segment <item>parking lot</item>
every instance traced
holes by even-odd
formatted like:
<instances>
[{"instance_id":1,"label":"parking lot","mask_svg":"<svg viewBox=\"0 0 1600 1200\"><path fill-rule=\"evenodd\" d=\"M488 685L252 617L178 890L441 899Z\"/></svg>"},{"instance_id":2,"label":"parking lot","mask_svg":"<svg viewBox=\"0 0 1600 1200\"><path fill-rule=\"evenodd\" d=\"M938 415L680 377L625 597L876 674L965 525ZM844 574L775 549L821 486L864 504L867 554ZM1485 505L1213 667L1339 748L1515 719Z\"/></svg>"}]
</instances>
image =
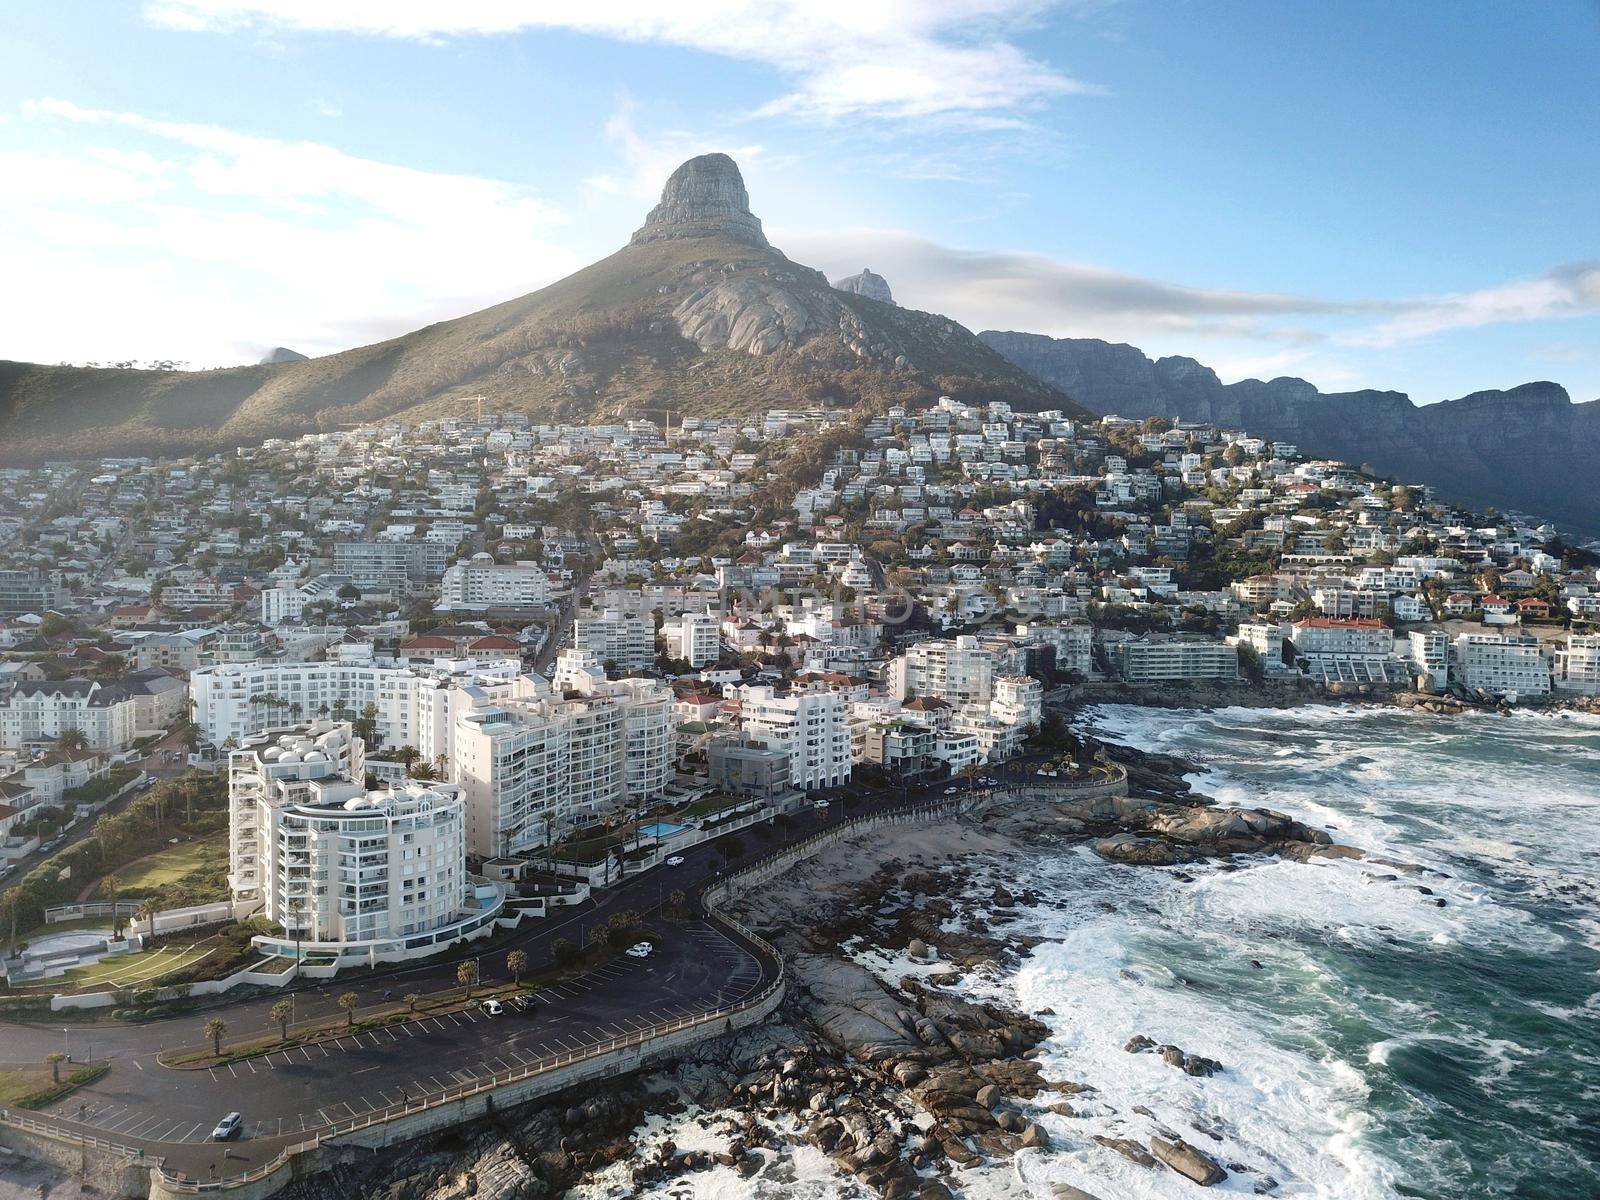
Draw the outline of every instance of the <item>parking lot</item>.
<instances>
[{"instance_id":1,"label":"parking lot","mask_svg":"<svg viewBox=\"0 0 1600 1200\"><path fill-rule=\"evenodd\" d=\"M218 1067L178 1072L136 1060L52 1107L52 1115L77 1120L111 1137L168 1143L205 1143L218 1119L236 1108L244 1113L243 1140L289 1136L426 1098L485 1077L521 1068L747 998L765 984L761 962L714 927L698 922L656 930L658 949L644 960L620 956L576 978L531 993L528 1009L491 1016L479 1006L267 1053Z\"/></svg>"}]
</instances>

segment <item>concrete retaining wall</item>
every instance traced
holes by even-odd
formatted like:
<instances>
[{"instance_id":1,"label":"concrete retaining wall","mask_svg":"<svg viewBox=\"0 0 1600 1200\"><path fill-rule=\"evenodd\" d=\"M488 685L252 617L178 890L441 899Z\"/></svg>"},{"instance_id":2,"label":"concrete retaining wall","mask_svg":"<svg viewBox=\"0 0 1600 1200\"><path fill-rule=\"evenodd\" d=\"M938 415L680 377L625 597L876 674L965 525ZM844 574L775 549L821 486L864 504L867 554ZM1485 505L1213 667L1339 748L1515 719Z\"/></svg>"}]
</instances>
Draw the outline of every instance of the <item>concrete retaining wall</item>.
<instances>
[{"instance_id":1,"label":"concrete retaining wall","mask_svg":"<svg viewBox=\"0 0 1600 1200\"><path fill-rule=\"evenodd\" d=\"M21 1157L45 1163L71 1175L100 1193L115 1197L144 1197L149 1193L154 1172L150 1163L139 1161L124 1151L113 1150L43 1129L22 1129L8 1123L0 1123L0 1146ZM0 1169L5 1160L0 1157Z\"/></svg>"}]
</instances>

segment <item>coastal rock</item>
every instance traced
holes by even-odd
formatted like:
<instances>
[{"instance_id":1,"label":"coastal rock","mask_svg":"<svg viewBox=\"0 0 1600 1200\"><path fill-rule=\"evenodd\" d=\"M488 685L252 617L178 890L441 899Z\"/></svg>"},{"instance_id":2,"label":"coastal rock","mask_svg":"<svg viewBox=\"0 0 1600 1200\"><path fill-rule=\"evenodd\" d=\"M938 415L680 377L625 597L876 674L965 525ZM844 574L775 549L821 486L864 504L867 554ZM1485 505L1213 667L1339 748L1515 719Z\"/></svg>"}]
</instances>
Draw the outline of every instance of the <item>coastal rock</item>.
<instances>
[{"instance_id":1,"label":"coastal rock","mask_svg":"<svg viewBox=\"0 0 1600 1200\"><path fill-rule=\"evenodd\" d=\"M1157 1136L1151 1138L1150 1149L1152 1154L1171 1169L1203 1187L1213 1186L1227 1178L1227 1173L1216 1161L1180 1138L1170 1140Z\"/></svg>"},{"instance_id":2,"label":"coastal rock","mask_svg":"<svg viewBox=\"0 0 1600 1200\"><path fill-rule=\"evenodd\" d=\"M1137 1165L1152 1168L1158 1165L1158 1160L1149 1153L1139 1142L1124 1138L1117 1138L1095 1134L1091 1140L1118 1153Z\"/></svg>"},{"instance_id":3,"label":"coastal rock","mask_svg":"<svg viewBox=\"0 0 1600 1200\"><path fill-rule=\"evenodd\" d=\"M1112 862L1143 866L1168 866L1197 861L1202 857L1194 850L1180 847L1158 839L1124 833L1101 839L1093 843L1094 853Z\"/></svg>"},{"instance_id":4,"label":"coastal rock","mask_svg":"<svg viewBox=\"0 0 1600 1200\"><path fill-rule=\"evenodd\" d=\"M1052 1183L1051 1188L1051 1194L1052 1200L1100 1200L1097 1196L1071 1185L1060 1183Z\"/></svg>"}]
</instances>

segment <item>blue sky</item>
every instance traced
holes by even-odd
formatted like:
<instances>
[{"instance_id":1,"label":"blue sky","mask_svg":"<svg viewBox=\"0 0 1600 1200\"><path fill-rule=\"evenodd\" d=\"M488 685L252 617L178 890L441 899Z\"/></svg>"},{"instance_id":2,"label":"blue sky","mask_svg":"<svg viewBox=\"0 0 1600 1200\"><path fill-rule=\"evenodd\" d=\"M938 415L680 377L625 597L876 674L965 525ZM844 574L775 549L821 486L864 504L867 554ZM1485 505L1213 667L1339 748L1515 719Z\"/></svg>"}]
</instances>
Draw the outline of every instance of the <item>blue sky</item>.
<instances>
[{"instance_id":1,"label":"blue sky","mask_svg":"<svg viewBox=\"0 0 1600 1200\"><path fill-rule=\"evenodd\" d=\"M1600 3L1590 0L1516 4L975 0L783 3L526 0L88 0L8 8L0 62L0 254L13 284L0 301L0 357L53 361L175 358L201 367L249 360L274 343L323 354L532 290L622 245L681 159L714 148L734 153L775 245L836 277L869 266L887 276L902 303L947 313L969 325L1131 341L1153 354L1191 354L1231 378L1298 374L1326 389L1393 387L1423 403L1543 377L1564 383L1578 400L1600 398Z\"/></svg>"}]
</instances>

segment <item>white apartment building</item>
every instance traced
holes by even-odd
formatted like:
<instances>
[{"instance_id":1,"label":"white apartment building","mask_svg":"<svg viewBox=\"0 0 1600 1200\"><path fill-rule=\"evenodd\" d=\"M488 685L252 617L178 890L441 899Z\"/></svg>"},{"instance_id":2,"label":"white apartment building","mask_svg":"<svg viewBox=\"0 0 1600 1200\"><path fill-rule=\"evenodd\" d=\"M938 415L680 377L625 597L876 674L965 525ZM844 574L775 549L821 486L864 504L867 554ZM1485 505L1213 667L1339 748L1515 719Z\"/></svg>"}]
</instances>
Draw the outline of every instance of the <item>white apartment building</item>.
<instances>
[{"instance_id":1,"label":"white apartment building","mask_svg":"<svg viewBox=\"0 0 1600 1200\"><path fill-rule=\"evenodd\" d=\"M520 660L437 661L426 668L339 661L298 662L275 660L229 664L194 671L189 680L195 722L214 745L239 744L249 735L304 719L334 717L350 720L360 717L371 704L375 710L375 744L388 747L415 746L427 760L449 752L449 721L453 689L466 682L511 681L521 672Z\"/></svg>"},{"instance_id":2,"label":"white apartment building","mask_svg":"<svg viewBox=\"0 0 1600 1200\"><path fill-rule=\"evenodd\" d=\"M567 651L558 667L559 684L552 688L526 677L492 695L480 689L465 690L471 702L461 707L454 721L451 771L466 796L468 846L473 853L485 856L513 853L544 845L566 832L616 809L642 805L664 794L673 777L675 724L672 691L659 681L635 679L608 682L600 672L585 669L586 656Z\"/></svg>"},{"instance_id":3,"label":"white apartment building","mask_svg":"<svg viewBox=\"0 0 1600 1200\"><path fill-rule=\"evenodd\" d=\"M803 789L841 786L850 779L852 764L851 733L845 696L819 684L778 696L770 686L746 686L736 689L741 703L742 730L746 738L790 751L791 783Z\"/></svg>"},{"instance_id":4,"label":"white apartment building","mask_svg":"<svg viewBox=\"0 0 1600 1200\"><path fill-rule=\"evenodd\" d=\"M269 627L297 622L301 619L306 602L305 593L297 586L278 585L262 589L259 598L261 623Z\"/></svg>"},{"instance_id":5,"label":"white apartment building","mask_svg":"<svg viewBox=\"0 0 1600 1200\"><path fill-rule=\"evenodd\" d=\"M1161 638L1141 638L1124 641L1115 646L1115 661L1124 680L1131 683L1150 683L1202 679L1236 679L1238 674L1238 652L1235 646L1220 642Z\"/></svg>"},{"instance_id":6,"label":"white apartment building","mask_svg":"<svg viewBox=\"0 0 1600 1200\"><path fill-rule=\"evenodd\" d=\"M653 620L648 616L628 614L615 608L597 611L592 610L577 616L574 622L574 648L592 652L603 661L613 662L621 673L646 670L653 664L655 655L655 632Z\"/></svg>"},{"instance_id":7,"label":"white apartment building","mask_svg":"<svg viewBox=\"0 0 1600 1200\"><path fill-rule=\"evenodd\" d=\"M23 681L0 701L0 747L18 749L53 741L69 730L82 731L90 749L115 753L128 747L139 734L138 705L131 689L121 684L103 684L94 680L71 679L67 680Z\"/></svg>"},{"instance_id":8,"label":"white apartment building","mask_svg":"<svg viewBox=\"0 0 1600 1200\"><path fill-rule=\"evenodd\" d=\"M935 639L916 644L891 664L889 682L891 694L902 700L915 696L939 699L955 707L971 705L987 706L992 699L995 670L994 658L973 636L963 635L951 640Z\"/></svg>"},{"instance_id":9,"label":"white apartment building","mask_svg":"<svg viewBox=\"0 0 1600 1200\"><path fill-rule=\"evenodd\" d=\"M259 902L261 914L284 928L283 942L323 951L331 945L342 954L378 946L419 953L460 936L459 927L473 916L466 870L462 791L457 786L408 780L398 786L368 791L360 781L365 751L347 723L323 722L265 734L230 756L230 882L236 901Z\"/></svg>"},{"instance_id":10,"label":"white apartment building","mask_svg":"<svg viewBox=\"0 0 1600 1200\"><path fill-rule=\"evenodd\" d=\"M1461 634L1453 641L1454 677L1465 687L1500 696L1532 696L1549 694L1551 687L1551 667L1544 657L1537 640L1481 634Z\"/></svg>"},{"instance_id":11,"label":"white apartment building","mask_svg":"<svg viewBox=\"0 0 1600 1200\"><path fill-rule=\"evenodd\" d=\"M1370 619L1321 617L1303 620L1293 623L1293 641L1296 651L1305 656L1328 655L1386 655L1394 652L1394 634L1379 621Z\"/></svg>"},{"instance_id":12,"label":"white apartment building","mask_svg":"<svg viewBox=\"0 0 1600 1200\"><path fill-rule=\"evenodd\" d=\"M1442 630L1411 631L1407 636L1411 660L1418 670L1421 678L1418 682L1429 690L1441 692L1448 688L1450 681L1450 644L1448 634Z\"/></svg>"},{"instance_id":13,"label":"white apartment building","mask_svg":"<svg viewBox=\"0 0 1600 1200\"><path fill-rule=\"evenodd\" d=\"M1043 704L1043 687L1039 681L1029 676L1003 676L995 681L993 698L990 707L990 715L1003 725L1023 729L1037 726L1042 718Z\"/></svg>"},{"instance_id":14,"label":"white apartment building","mask_svg":"<svg viewBox=\"0 0 1600 1200\"><path fill-rule=\"evenodd\" d=\"M499 564L489 553L480 553L467 560L456 562L446 569L441 580L439 608L482 611L488 609L537 607L547 603L549 596L549 581L544 569L537 563L522 560L511 564Z\"/></svg>"},{"instance_id":15,"label":"white apartment building","mask_svg":"<svg viewBox=\"0 0 1600 1200\"><path fill-rule=\"evenodd\" d=\"M1236 637L1237 644L1250 647L1266 665L1281 663L1285 637L1283 628L1280 624L1265 622L1245 622L1240 624Z\"/></svg>"},{"instance_id":16,"label":"white apartment building","mask_svg":"<svg viewBox=\"0 0 1600 1200\"><path fill-rule=\"evenodd\" d=\"M1093 627L1087 624L1054 624L1042 622L1019 623L1015 628L1016 634L1055 649L1055 669L1059 674L1074 673L1086 677L1090 674L1092 666L1092 649Z\"/></svg>"},{"instance_id":17,"label":"white apartment building","mask_svg":"<svg viewBox=\"0 0 1600 1200\"><path fill-rule=\"evenodd\" d=\"M686 661L692 667L697 669L717 661L721 654L720 618L705 612L685 612L675 618L666 622L661 631L666 644L666 653L669 658Z\"/></svg>"},{"instance_id":18,"label":"white apartment building","mask_svg":"<svg viewBox=\"0 0 1600 1200\"><path fill-rule=\"evenodd\" d=\"M1600 694L1600 634L1569 634L1565 646L1556 649L1554 657L1554 685L1557 690L1575 692L1592 695Z\"/></svg>"}]
</instances>

